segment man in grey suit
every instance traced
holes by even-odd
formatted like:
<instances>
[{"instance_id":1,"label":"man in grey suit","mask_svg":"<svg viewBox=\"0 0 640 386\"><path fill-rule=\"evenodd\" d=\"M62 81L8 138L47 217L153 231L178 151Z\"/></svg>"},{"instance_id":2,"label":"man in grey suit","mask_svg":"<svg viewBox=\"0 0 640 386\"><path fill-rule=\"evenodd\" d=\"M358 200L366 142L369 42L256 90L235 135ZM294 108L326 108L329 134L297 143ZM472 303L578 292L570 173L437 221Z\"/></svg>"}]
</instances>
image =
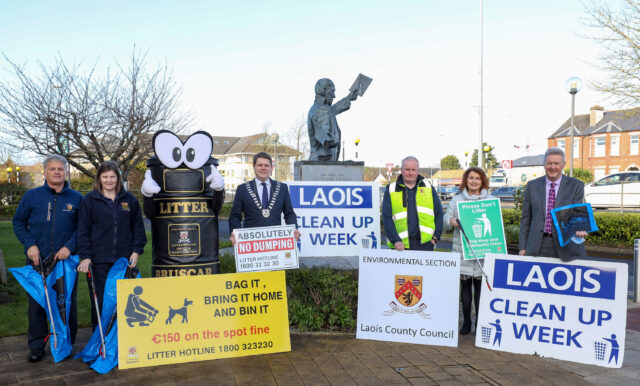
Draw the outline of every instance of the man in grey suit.
<instances>
[{"instance_id":1,"label":"man in grey suit","mask_svg":"<svg viewBox=\"0 0 640 386\"><path fill-rule=\"evenodd\" d=\"M584 202L584 184L580 180L563 175L562 172L566 164L563 150L556 148L549 148L545 153L544 161L545 175L529 182L525 189L519 238L520 255L551 257L558 257L564 261L569 261L586 256L584 245L571 242L564 247L560 247L557 234L550 215L551 209L572 204ZM585 238L588 232L577 231L575 236Z\"/></svg>"}]
</instances>

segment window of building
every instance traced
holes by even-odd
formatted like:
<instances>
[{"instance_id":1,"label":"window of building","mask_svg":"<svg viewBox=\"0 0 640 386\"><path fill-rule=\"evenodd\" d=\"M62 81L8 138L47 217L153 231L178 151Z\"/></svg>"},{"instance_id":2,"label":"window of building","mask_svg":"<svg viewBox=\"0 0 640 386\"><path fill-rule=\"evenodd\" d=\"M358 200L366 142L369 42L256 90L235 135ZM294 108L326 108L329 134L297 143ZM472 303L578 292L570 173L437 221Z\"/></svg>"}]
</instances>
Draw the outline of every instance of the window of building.
<instances>
[{"instance_id":1,"label":"window of building","mask_svg":"<svg viewBox=\"0 0 640 386\"><path fill-rule=\"evenodd\" d=\"M606 175L604 167L596 167L594 170L594 180L596 181L603 178Z\"/></svg>"},{"instance_id":2,"label":"window of building","mask_svg":"<svg viewBox=\"0 0 640 386\"><path fill-rule=\"evenodd\" d=\"M604 157L605 155L605 149L606 137L602 136L595 138L595 157Z\"/></svg>"},{"instance_id":3,"label":"window of building","mask_svg":"<svg viewBox=\"0 0 640 386\"><path fill-rule=\"evenodd\" d=\"M611 136L610 141L611 141L610 150L610 155L613 156L619 156L620 152L620 147L619 145L620 141L620 137L617 135L613 136Z\"/></svg>"},{"instance_id":4,"label":"window of building","mask_svg":"<svg viewBox=\"0 0 640 386\"><path fill-rule=\"evenodd\" d=\"M578 137L575 137L573 143L573 154L574 158L579 158L580 156L579 147L580 141Z\"/></svg>"},{"instance_id":5,"label":"window of building","mask_svg":"<svg viewBox=\"0 0 640 386\"><path fill-rule=\"evenodd\" d=\"M557 147L563 150L564 152L565 150L565 141L564 139L561 139L557 140Z\"/></svg>"},{"instance_id":6,"label":"window of building","mask_svg":"<svg viewBox=\"0 0 640 386\"><path fill-rule=\"evenodd\" d=\"M618 173L619 171L619 166L610 166L609 169L609 174Z\"/></svg>"},{"instance_id":7,"label":"window of building","mask_svg":"<svg viewBox=\"0 0 640 386\"><path fill-rule=\"evenodd\" d=\"M630 136L630 149L629 154L632 155L638 155L639 153L640 135L636 134Z\"/></svg>"}]
</instances>

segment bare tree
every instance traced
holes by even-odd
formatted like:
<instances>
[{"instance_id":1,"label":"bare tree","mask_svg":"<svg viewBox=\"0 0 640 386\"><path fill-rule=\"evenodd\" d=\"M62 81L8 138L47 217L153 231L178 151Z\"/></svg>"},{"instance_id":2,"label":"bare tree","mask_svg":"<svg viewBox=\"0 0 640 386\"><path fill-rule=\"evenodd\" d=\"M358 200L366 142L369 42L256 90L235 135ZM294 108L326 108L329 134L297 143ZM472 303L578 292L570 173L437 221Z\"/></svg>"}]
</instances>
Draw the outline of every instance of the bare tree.
<instances>
[{"instance_id":1,"label":"bare tree","mask_svg":"<svg viewBox=\"0 0 640 386\"><path fill-rule=\"evenodd\" d=\"M599 62L596 66L609 76L604 79L597 79L590 82L594 89L607 94L622 106L637 108L640 103L640 30L638 22L640 18L640 2L635 0L624 0L620 8L612 9L607 3L600 1L594 1L586 7L587 17L584 21L586 25L594 28L596 32L590 37L602 45L603 51L599 58Z\"/></svg>"},{"instance_id":2,"label":"bare tree","mask_svg":"<svg viewBox=\"0 0 640 386\"><path fill-rule=\"evenodd\" d=\"M22 66L15 63L5 56L11 70L10 79L0 82L0 111L1 141L38 155L63 154L68 160L69 164L93 179L95 170L105 160L115 160L119 163L125 182L135 166L150 155L152 133L160 129L168 129L177 133L183 131L191 122L191 113L179 113L178 100L181 92L167 66L159 66L149 72L145 71L146 54L140 54L134 47L128 67L124 67L117 63L115 67L107 67L104 76L97 77L97 62L86 71L82 71L79 64L67 65L61 57L56 58L55 64L48 67L38 60L39 74L31 74Z\"/></svg>"},{"instance_id":3,"label":"bare tree","mask_svg":"<svg viewBox=\"0 0 640 386\"><path fill-rule=\"evenodd\" d=\"M298 152L295 157L296 162L302 159L307 159L309 155L309 139L307 129L307 122L303 114L290 128L288 132L285 135L283 141L286 145L294 149Z\"/></svg>"},{"instance_id":4,"label":"bare tree","mask_svg":"<svg viewBox=\"0 0 640 386\"><path fill-rule=\"evenodd\" d=\"M261 151L267 152L271 149L273 149L273 145L275 137L272 136L276 134L271 131L272 119L267 119L262 125L261 131L262 137L258 142L261 146Z\"/></svg>"},{"instance_id":5,"label":"bare tree","mask_svg":"<svg viewBox=\"0 0 640 386\"><path fill-rule=\"evenodd\" d=\"M19 154L16 148L11 146L5 145L1 143L0 144L0 164L4 164L10 161L17 161Z\"/></svg>"}]
</instances>

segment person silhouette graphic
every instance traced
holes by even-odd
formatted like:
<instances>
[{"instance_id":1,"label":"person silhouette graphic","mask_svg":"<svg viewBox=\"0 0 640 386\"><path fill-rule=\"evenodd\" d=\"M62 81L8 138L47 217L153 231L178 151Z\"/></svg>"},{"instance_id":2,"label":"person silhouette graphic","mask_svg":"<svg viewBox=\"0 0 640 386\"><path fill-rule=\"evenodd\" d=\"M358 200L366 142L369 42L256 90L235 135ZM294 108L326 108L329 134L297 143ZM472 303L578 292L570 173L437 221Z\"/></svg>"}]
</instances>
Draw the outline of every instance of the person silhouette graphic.
<instances>
[{"instance_id":1,"label":"person silhouette graphic","mask_svg":"<svg viewBox=\"0 0 640 386\"><path fill-rule=\"evenodd\" d=\"M372 247L373 249L377 249L377 239L375 235L374 230L373 232L372 230L370 235L367 235L367 237L371 238L372 243Z\"/></svg>"},{"instance_id":2,"label":"person silhouette graphic","mask_svg":"<svg viewBox=\"0 0 640 386\"><path fill-rule=\"evenodd\" d=\"M608 362L609 364L614 357L615 357L615 362L617 365L619 349L619 345L616 339L617 338L615 334L611 334L611 338L602 338L605 340L611 343L612 349L611 347L610 357Z\"/></svg>"},{"instance_id":3,"label":"person silhouette graphic","mask_svg":"<svg viewBox=\"0 0 640 386\"><path fill-rule=\"evenodd\" d=\"M490 237L492 232L491 226L491 223L489 219L487 217L486 213L483 213L481 217L481 218L478 219L483 223L483 236L487 234L488 233Z\"/></svg>"},{"instance_id":4,"label":"person silhouette graphic","mask_svg":"<svg viewBox=\"0 0 640 386\"><path fill-rule=\"evenodd\" d=\"M143 288L140 286L136 286L133 291L133 293L129 295L125 311L126 321L129 326L133 328L133 323L137 323L141 326L148 326L147 321L152 322L158 313L157 309L142 300L140 296L143 292Z\"/></svg>"},{"instance_id":5,"label":"person silhouette graphic","mask_svg":"<svg viewBox=\"0 0 640 386\"><path fill-rule=\"evenodd\" d=\"M501 343L502 328L500 324L500 320L498 319L496 319L496 323L488 323L491 325L495 327L496 331L494 336L494 340L492 345L495 345L497 341L499 347Z\"/></svg>"}]
</instances>

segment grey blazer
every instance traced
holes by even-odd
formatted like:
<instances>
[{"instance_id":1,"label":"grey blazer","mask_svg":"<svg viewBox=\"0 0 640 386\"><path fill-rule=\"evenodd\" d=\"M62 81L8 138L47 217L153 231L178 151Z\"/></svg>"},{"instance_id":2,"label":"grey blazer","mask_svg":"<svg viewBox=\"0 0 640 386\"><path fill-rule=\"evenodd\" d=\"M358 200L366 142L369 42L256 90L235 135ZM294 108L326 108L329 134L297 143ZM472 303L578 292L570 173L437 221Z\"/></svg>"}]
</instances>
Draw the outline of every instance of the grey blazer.
<instances>
[{"instance_id":1,"label":"grey blazer","mask_svg":"<svg viewBox=\"0 0 640 386\"><path fill-rule=\"evenodd\" d=\"M519 250L526 250L526 256L536 256L540 250L544 230L546 211L546 184L545 175L527 183L524 195L519 237ZM561 207L566 205L584 202L584 184L580 180L563 175L558 191L554 207ZM552 230L554 244L559 256L564 261L570 261L582 257L586 257L586 252L583 244L578 244L571 242L564 247L560 247L555 229Z\"/></svg>"}]
</instances>

